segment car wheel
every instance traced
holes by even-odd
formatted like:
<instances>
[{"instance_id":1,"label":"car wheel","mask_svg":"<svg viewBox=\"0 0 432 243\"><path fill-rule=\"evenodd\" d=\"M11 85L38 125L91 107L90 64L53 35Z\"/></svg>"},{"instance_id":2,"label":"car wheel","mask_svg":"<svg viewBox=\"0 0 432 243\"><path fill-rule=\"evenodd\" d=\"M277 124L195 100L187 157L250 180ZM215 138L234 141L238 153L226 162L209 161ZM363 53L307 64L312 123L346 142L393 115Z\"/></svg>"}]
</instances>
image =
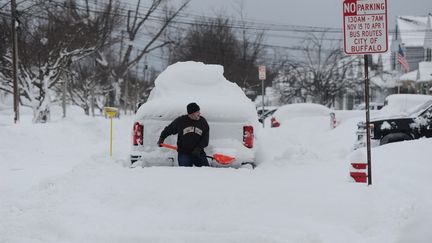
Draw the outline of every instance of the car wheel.
<instances>
[{"instance_id":1,"label":"car wheel","mask_svg":"<svg viewBox=\"0 0 432 243\"><path fill-rule=\"evenodd\" d=\"M245 168L254 169L256 168L256 164L253 162L245 162L241 163L241 168Z\"/></svg>"},{"instance_id":2,"label":"car wheel","mask_svg":"<svg viewBox=\"0 0 432 243\"><path fill-rule=\"evenodd\" d=\"M412 137L404 133L392 133L385 135L380 141L380 145L382 145L390 143L403 141L408 140L412 140Z\"/></svg>"}]
</instances>

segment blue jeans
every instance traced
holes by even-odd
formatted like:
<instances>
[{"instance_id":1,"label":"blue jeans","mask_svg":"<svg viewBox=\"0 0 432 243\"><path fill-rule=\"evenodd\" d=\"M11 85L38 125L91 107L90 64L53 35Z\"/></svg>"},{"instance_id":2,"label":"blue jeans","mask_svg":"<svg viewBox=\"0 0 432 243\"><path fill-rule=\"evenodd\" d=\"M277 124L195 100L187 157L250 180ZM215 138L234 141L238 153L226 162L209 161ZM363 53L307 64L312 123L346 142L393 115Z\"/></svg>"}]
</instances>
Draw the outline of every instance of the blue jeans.
<instances>
[{"instance_id":1,"label":"blue jeans","mask_svg":"<svg viewBox=\"0 0 432 243\"><path fill-rule=\"evenodd\" d=\"M201 157L196 157L190 154L178 152L178 162L179 166L191 167L194 166L198 167L205 166L209 166L209 164L205 154L203 153L199 156Z\"/></svg>"}]
</instances>

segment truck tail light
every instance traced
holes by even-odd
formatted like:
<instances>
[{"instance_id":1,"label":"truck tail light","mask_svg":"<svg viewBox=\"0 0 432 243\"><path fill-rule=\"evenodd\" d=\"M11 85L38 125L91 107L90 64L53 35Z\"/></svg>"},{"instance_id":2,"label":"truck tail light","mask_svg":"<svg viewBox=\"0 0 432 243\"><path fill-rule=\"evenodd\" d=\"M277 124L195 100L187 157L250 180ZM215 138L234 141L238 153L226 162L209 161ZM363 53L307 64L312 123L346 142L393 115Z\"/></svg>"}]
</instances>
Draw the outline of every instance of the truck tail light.
<instances>
[{"instance_id":1,"label":"truck tail light","mask_svg":"<svg viewBox=\"0 0 432 243\"><path fill-rule=\"evenodd\" d=\"M253 148L254 132L253 126L243 126L243 143L245 147L249 148Z\"/></svg>"},{"instance_id":2,"label":"truck tail light","mask_svg":"<svg viewBox=\"0 0 432 243\"><path fill-rule=\"evenodd\" d=\"M280 125L280 124L275 117L272 117L271 120L271 127L279 127Z\"/></svg>"},{"instance_id":3,"label":"truck tail light","mask_svg":"<svg viewBox=\"0 0 432 243\"><path fill-rule=\"evenodd\" d=\"M138 145L143 145L143 125L142 125L138 122L136 122L133 127L133 145L137 146Z\"/></svg>"}]
</instances>

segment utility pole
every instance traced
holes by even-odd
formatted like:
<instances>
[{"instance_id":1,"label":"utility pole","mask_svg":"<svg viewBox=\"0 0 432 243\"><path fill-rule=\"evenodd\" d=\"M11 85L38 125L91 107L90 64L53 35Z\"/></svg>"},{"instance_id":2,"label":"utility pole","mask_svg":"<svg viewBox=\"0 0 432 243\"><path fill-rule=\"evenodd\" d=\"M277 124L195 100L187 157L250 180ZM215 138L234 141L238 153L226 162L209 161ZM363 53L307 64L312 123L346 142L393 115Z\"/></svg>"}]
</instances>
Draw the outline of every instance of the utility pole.
<instances>
[{"instance_id":1,"label":"utility pole","mask_svg":"<svg viewBox=\"0 0 432 243\"><path fill-rule=\"evenodd\" d=\"M129 69L127 69L124 82L125 82L125 86L124 99L124 114L127 115L127 112L129 100Z\"/></svg>"},{"instance_id":2,"label":"utility pole","mask_svg":"<svg viewBox=\"0 0 432 243\"><path fill-rule=\"evenodd\" d=\"M147 62L147 56L145 56L144 59L143 75L144 76L143 78L145 83L147 82L146 75L146 71L148 67Z\"/></svg>"},{"instance_id":3,"label":"utility pole","mask_svg":"<svg viewBox=\"0 0 432 243\"><path fill-rule=\"evenodd\" d=\"M265 101L265 89L264 82L266 79L266 66L262 65L261 64L258 68L259 80L261 80L262 92L262 106L261 115L263 115L265 111L264 109ZM263 120L263 127L265 126L265 122Z\"/></svg>"},{"instance_id":4,"label":"utility pole","mask_svg":"<svg viewBox=\"0 0 432 243\"><path fill-rule=\"evenodd\" d=\"M63 75L64 81L63 79L62 90L62 104L63 114L63 118L67 117L66 116L66 101L67 85L67 79L66 75Z\"/></svg>"},{"instance_id":5,"label":"utility pole","mask_svg":"<svg viewBox=\"0 0 432 243\"><path fill-rule=\"evenodd\" d=\"M18 83L17 79L18 55L18 50L17 25L18 21L17 20L16 1L15 0L11 0L11 12L12 18L11 22L12 42L12 51L13 49L12 56L13 54L12 61L12 68L13 90L13 96L14 103L13 101L14 109L14 123L17 123L19 120L19 104Z\"/></svg>"}]
</instances>

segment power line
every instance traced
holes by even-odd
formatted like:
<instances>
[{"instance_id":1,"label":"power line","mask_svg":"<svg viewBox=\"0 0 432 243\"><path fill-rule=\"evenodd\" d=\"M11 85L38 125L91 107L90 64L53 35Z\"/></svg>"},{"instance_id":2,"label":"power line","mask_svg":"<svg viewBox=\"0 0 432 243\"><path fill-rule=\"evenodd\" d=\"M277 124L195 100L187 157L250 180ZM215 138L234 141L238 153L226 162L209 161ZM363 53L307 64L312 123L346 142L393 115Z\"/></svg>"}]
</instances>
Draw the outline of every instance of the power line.
<instances>
[{"instance_id":1,"label":"power line","mask_svg":"<svg viewBox=\"0 0 432 243\"><path fill-rule=\"evenodd\" d=\"M305 36L301 36L278 34L285 32L291 32L303 34L308 33L328 33L341 35L342 33L341 29L335 28L330 28L306 26L286 25L267 23L259 23L255 22L238 20L234 19L227 27L234 29L246 30L267 31L266 36L277 38L305 40ZM180 26L189 26L194 25L211 26L213 25L212 21L218 20L216 18L205 16L199 16L192 14L184 12L178 16L178 20L173 20L172 23L178 24L171 27L182 30L189 29ZM265 43L261 45L270 48L277 48L295 51L302 51L305 49L293 46L284 46ZM130 11L136 12L134 11L123 7L118 9L118 13L110 13L111 16L116 17L122 17L126 18L130 15L126 14ZM95 0L93 0L93 5L88 11L91 13L104 13L105 9L104 6L97 5ZM156 15L149 18L150 23L160 23L166 21L163 16ZM55 7L72 8L72 7L53 0L49 2ZM32 7L44 3L43 1L29 0L24 0L19 3L30 2L36 3L30 6ZM320 38L321 40L330 41L343 41L342 37L338 38ZM75 8L79 10L87 11L87 6L78 3ZM30 16L46 20L49 18L33 13L29 13ZM150 7L141 7L138 13L139 14L143 15L142 9L150 10ZM425 31L417 29L418 30L405 31L414 33L418 32L420 33ZM163 10L156 9L154 13L158 14L163 13ZM409 40L422 39L425 39L421 37L410 37ZM157 28L154 26L148 25L147 28ZM141 34L145 36L152 36L149 34ZM144 19L140 16L137 16L138 19ZM202 19L200 20L196 18L200 17ZM195 17L195 19L191 19L191 17Z\"/></svg>"},{"instance_id":2,"label":"power line","mask_svg":"<svg viewBox=\"0 0 432 243\"><path fill-rule=\"evenodd\" d=\"M235 19L233 24L227 26L234 29L241 29L261 31L280 32L287 32L310 33L336 33L341 34L343 30L336 28L328 28L320 27L304 26L286 25L263 23L250 22L246 21L245 23L251 25L258 25L256 26L245 26L245 24L238 25L234 23L240 21ZM179 20L174 20L171 22L184 25L202 25L207 26L211 25L211 21L217 19L212 17L200 16L209 19L208 21L200 20L192 20L189 18L183 18L183 16L193 16L197 17L199 16L189 13L188 13L178 15ZM303 39L305 37L288 35L286 36L278 34L266 34L267 36L291 39ZM120 8L120 14L111 14L112 16L129 17L125 12L131 11L128 9ZM149 20L156 22L164 22L165 20L162 16L150 16ZM89 12L98 13L102 13L104 10L99 7L99 10L95 0L94 1L95 5L93 10L89 10ZM427 30L408 30L404 32L406 33L410 32L413 33L418 32L419 34ZM322 40L343 40L343 38L325 38ZM83 10L87 10L83 5L77 4L77 8ZM56 5L60 7L59 2L51 1ZM149 7L141 7L141 9L149 9ZM410 37L410 39L417 39L417 37ZM69 8L67 6L61 5L61 7ZM155 13L162 10L156 9ZM31 0L24 0L21 2L29 1L33 1ZM138 16L141 20L143 18ZM125 4L131 6L131 4ZM41 2L37 3L40 4Z\"/></svg>"},{"instance_id":3,"label":"power line","mask_svg":"<svg viewBox=\"0 0 432 243\"><path fill-rule=\"evenodd\" d=\"M342 34L343 32L341 28L317 27L310 26L288 25L284 24L262 23L247 21L243 22L246 24L241 23L241 20L233 19L235 20L231 20L232 24L228 24L227 26L234 29L238 29L262 31L283 32L313 33L329 33ZM197 16L193 14L187 13L183 13L176 18L179 20L174 20L171 22L184 25L197 25L210 26L212 25L212 21L217 20L217 17L201 16ZM133 10L128 9L124 8L120 8L120 13L116 14L111 13L111 16L116 17L128 17L128 12ZM165 22L165 17L156 15L154 16L150 16L149 19L158 22ZM97 5L94 6L95 9L89 9L89 12L96 13L103 13L104 9ZM428 29L416 29L414 30L405 30L404 33L423 33ZM60 3L55 1L51 1L52 4L66 8L71 8L70 6L60 5ZM86 7L80 4L76 4L78 9L87 11ZM203 17L209 20L198 20L199 17ZM161 12L162 10L157 9L154 13ZM391 34L396 33L395 31L387 31ZM142 7L142 9L149 9L149 7ZM137 19L143 19L143 17L138 16ZM195 19L191 19L190 16L195 16ZM138 13L143 15L146 13L140 12ZM28 1L33 1L31 0L25 0Z\"/></svg>"}]
</instances>

